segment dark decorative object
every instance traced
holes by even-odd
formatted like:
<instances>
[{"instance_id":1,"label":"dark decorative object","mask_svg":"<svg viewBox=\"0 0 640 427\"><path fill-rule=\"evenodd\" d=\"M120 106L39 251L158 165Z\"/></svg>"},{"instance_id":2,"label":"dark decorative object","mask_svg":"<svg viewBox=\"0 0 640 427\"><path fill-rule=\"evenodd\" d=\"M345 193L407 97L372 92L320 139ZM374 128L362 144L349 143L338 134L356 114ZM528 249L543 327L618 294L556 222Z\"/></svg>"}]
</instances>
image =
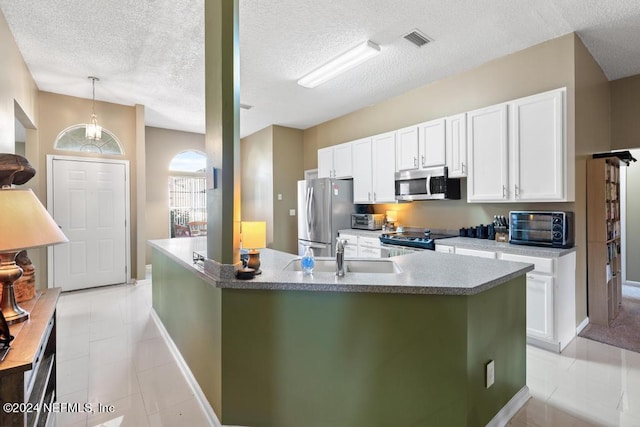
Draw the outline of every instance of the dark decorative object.
<instances>
[{"instance_id":1,"label":"dark decorative object","mask_svg":"<svg viewBox=\"0 0 640 427\"><path fill-rule=\"evenodd\" d=\"M2 312L0 310L0 362L4 359L10 348L10 342L15 338L10 333L9 327Z\"/></svg>"},{"instance_id":2,"label":"dark decorative object","mask_svg":"<svg viewBox=\"0 0 640 427\"><path fill-rule=\"evenodd\" d=\"M27 159L21 156L14 154L0 153L0 187L11 186L12 184L21 185L29 181L36 173L35 169L30 165Z\"/></svg>"}]
</instances>

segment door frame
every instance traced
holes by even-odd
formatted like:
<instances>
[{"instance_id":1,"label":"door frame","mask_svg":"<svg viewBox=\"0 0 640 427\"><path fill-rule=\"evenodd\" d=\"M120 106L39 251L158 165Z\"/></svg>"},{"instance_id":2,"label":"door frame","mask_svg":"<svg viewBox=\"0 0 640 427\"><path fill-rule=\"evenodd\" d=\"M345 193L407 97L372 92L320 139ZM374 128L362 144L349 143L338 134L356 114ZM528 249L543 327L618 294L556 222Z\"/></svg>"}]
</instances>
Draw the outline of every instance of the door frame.
<instances>
[{"instance_id":1,"label":"door frame","mask_svg":"<svg viewBox=\"0 0 640 427\"><path fill-rule=\"evenodd\" d=\"M103 163L122 164L125 168L125 253L126 283L131 283L131 260L130 201L130 164L129 160L111 159L88 157L82 157L58 155L47 155L47 175L46 179L47 197L47 209L53 218L52 206L53 208L53 164L54 160L78 161L90 163ZM53 285L53 246L47 247L47 285L50 289Z\"/></svg>"}]
</instances>

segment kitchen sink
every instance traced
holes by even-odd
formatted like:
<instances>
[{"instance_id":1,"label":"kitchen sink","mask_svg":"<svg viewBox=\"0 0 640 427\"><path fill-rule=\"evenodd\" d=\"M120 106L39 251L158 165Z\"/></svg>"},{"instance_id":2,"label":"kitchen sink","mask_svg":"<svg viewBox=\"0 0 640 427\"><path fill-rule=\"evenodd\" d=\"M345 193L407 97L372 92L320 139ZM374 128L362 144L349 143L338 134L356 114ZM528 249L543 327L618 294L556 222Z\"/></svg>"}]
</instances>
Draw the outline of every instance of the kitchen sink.
<instances>
[{"instance_id":1,"label":"kitchen sink","mask_svg":"<svg viewBox=\"0 0 640 427\"><path fill-rule=\"evenodd\" d=\"M392 260L388 259L347 259L344 261L345 273L391 273L396 274L402 272L401 268ZM315 258L315 263L314 272L336 272L336 262L335 258ZM283 269L283 271L302 271L301 258L290 261Z\"/></svg>"}]
</instances>

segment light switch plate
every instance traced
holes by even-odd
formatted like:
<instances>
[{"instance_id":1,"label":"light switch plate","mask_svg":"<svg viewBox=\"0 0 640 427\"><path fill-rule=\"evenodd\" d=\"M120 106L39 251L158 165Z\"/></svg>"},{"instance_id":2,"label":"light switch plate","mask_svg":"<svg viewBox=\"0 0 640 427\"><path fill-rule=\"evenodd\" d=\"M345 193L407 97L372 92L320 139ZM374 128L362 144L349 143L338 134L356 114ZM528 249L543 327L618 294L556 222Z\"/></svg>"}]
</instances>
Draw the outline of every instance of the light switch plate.
<instances>
[{"instance_id":1,"label":"light switch plate","mask_svg":"<svg viewBox=\"0 0 640 427\"><path fill-rule=\"evenodd\" d=\"M296 210L294 209L290 209L289 213L291 217L292 216L295 216L296 214Z\"/></svg>"},{"instance_id":2,"label":"light switch plate","mask_svg":"<svg viewBox=\"0 0 640 427\"><path fill-rule=\"evenodd\" d=\"M282 194L277 194L277 200L281 201L282 199L283 201L283 197Z\"/></svg>"},{"instance_id":3,"label":"light switch plate","mask_svg":"<svg viewBox=\"0 0 640 427\"><path fill-rule=\"evenodd\" d=\"M492 360L486 364L486 388L490 388L494 383L495 379L495 368L494 361Z\"/></svg>"}]
</instances>

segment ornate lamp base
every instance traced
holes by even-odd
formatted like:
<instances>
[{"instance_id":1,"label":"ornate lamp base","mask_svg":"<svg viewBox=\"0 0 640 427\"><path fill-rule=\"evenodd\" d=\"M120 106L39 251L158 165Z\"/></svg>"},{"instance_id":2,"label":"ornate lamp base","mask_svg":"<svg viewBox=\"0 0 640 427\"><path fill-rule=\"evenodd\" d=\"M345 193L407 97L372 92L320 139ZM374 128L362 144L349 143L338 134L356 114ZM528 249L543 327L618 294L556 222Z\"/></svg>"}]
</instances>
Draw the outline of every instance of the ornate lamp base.
<instances>
[{"instance_id":1,"label":"ornate lamp base","mask_svg":"<svg viewBox=\"0 0 640 427\"><path fill-rule=\"evenodd\" d=\"M2 299L0 303L0 308L8 325L28 320L29 313L19 307L15 299L13 282L21 277L23 273L22 269L15 263L15 257L18 252L9 252L7 253L0 253L0 281L3 287L2 295Z\"/></svg>"}]
</instances>

